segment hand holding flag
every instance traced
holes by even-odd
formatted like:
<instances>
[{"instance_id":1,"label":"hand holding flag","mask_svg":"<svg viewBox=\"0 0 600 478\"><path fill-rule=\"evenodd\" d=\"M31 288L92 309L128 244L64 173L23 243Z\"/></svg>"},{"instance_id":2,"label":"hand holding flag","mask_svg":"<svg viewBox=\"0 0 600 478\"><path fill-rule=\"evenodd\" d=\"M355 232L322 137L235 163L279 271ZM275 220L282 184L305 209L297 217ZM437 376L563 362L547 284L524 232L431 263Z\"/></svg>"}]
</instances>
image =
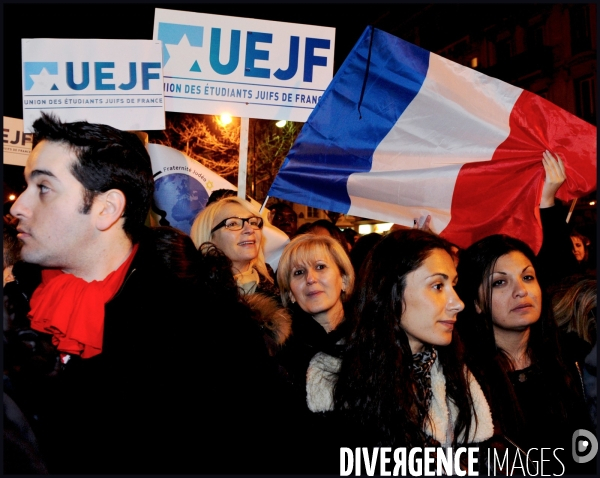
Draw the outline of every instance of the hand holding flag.
<instances>
[{"instance_id":1,"label":"hand holding flag","mask_svg":"<svg viewBox=\"0 0 600 478\"><path fill-rule=\"evenodd\" d=\"M562 157L567 178L565 184L555 195L564 201L588 194L596 189L596 128L538 96L445 59L379 30L368 27L335 76L302 130L269 191L269 195L314 207L411 226L414 217L432 215L432 229L461 247L466 247L478 239L494 233L505 233L522 239L536 251L540 248L542 235L538 209L544 180L544 169L540 163L544 150Z\"/></svg>"},{"instance_id":2,"label":"hand holding flag","mask_svg":"<svg viewBox=\"0 0 600 478\"><path fill-rule=\"evenodd\" d=\"M565 167L559 156L554 156L548 151L544 151L542 160L545 172L545 176L540 203L540 208L552 207L555 203L554 199L558 190L566 180L566 174Z\"/></svg>"}]
</instances>

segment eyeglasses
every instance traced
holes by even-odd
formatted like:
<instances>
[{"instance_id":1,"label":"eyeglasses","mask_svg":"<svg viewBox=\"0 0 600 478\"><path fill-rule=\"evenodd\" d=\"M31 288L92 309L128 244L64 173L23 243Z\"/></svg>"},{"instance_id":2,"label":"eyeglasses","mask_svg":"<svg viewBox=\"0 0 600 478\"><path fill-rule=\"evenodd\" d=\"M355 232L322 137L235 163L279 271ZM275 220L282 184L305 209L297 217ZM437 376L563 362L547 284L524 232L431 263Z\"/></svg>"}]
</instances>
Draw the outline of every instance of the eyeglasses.
<instances>
[{"instance_id":1,"label":"eyeglasses","mask_svg":"<svg viewBox=\"0 0 600 478\"><path fill-rule=\"evenodd\" d=\"M224 227L228 230L233 231L237 231L243 229L245 221L253 228L251 229L258 230L263 228L264 222L262 218L256 216L252 216L248 218L243 218L235 217L227 218L219 223L211 230L211 234L220 228Z\"/></svg>"}]
</instances>

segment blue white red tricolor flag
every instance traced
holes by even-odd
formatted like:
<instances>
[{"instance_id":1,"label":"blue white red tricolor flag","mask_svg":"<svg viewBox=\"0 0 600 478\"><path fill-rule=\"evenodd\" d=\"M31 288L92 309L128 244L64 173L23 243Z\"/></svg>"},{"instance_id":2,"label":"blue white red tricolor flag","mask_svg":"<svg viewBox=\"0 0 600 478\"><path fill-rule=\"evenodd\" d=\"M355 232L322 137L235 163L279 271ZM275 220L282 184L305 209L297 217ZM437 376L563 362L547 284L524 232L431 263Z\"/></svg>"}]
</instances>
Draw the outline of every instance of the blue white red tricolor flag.
<instances>
[{"instance_id":1,"label":"blue white red tricolor flag","mask_svg":"<svg viewBox=\"0 0 600 478\"><path fill-rule=\"evenodd\" d=\"M565 201L592 193L596 188L596 127L576 117L539 96L443 58L382 31L368 27L335 76L302 130L269 191L269 195L318 208L411 226L414 218L431 214L432 229L462 248L490 234L505 233L522 239L536 251L540 249L542 237L538 208L544 177L542 154L545 150L561 155L569 177L556 196Z\"/></svg>"}]
</instances>

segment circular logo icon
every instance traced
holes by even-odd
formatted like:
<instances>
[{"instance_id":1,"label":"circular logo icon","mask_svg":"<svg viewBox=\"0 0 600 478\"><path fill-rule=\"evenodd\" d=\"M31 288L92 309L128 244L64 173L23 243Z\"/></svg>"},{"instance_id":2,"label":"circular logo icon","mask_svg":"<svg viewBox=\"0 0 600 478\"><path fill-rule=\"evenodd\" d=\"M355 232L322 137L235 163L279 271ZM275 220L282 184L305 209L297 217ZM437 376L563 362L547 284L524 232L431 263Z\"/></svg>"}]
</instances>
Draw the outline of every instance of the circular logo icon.
<instances>
[{"instance_id":1,"label":"circular logo icon","mask_svg":"<svg viewBox=\"0 0 600 478\"><path fill-rule=\"evenodd\" d=\"M572 455L575 462L580 464L589 462L594 459L598 451L598 442L595 436L590 432L584 429L580 429L575 431L572 438Z\"/></svg>"}]
</instances>

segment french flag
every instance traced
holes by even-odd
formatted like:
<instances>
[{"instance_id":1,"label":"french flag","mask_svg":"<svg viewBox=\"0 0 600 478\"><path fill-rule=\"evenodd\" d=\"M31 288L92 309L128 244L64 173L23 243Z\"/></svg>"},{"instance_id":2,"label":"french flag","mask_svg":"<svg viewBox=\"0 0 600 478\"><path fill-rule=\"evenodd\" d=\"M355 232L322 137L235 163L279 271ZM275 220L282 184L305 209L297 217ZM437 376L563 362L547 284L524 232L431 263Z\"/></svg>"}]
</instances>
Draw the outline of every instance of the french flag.
<instances>
[{"instance_id":1,"label":"french flag","mask_svg":"<svg viewBox=\"0 0 600 478\"><path fill-rule=\"evenodd\" d=\"M368 27L335 76L303 128L282 166L269 192L271 196L331 211L411 226L414 218L430 214L433 230L462 248L490 234L503 233L522 239L536 251L541 247L542 233L538 209L544 178L542 154L545 150L561 155L569 178L556 195L565 202L596 190L596 128L538 96L443 58L382 31Z\"/></svg>"}]
</instances>

